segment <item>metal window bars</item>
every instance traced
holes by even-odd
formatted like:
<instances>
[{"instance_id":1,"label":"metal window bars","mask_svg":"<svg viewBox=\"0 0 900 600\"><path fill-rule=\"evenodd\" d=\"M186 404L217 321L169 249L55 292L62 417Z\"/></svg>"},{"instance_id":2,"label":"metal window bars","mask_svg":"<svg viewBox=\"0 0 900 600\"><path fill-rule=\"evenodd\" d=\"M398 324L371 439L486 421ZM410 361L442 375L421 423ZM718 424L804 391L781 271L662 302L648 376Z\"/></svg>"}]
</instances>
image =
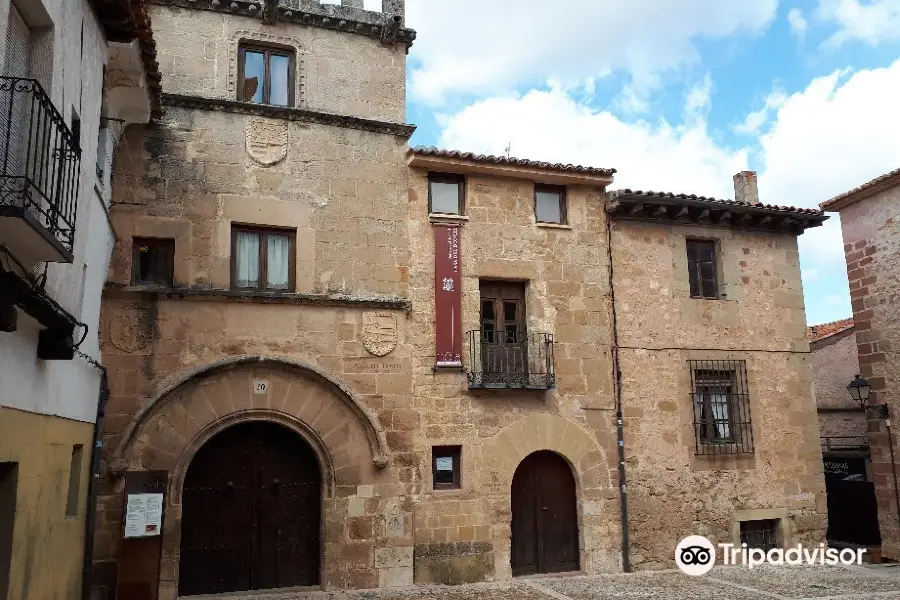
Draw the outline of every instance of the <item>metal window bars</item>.
<instances>
[{"instance_id":1,"label":"metal window bars","mask_svg":"<svg viewBox=\"0 0 900 600\"><path fill-rule=\"evenodd\" d=\"M42 224L70 253L73 249L75 222L79 189L81 152L80 141L75 138L51 100L37 80L11 77L0 77L0 142L2 149L0 160L0 211L7 207L25 209Z\"/></svg>"},{"instance_id":2,"label":"metal window bars","mask_svg":"<svg viewBox=\"0 0 900 600\"><path fill-rule=\"evenodd\" d=\"M695 439L695 453L699 455L725 455L753 453L754 449L746 360L688 360L691 377L691 398Z\"/></svg>"},{"instance_id":3,"label":"metal window bars","mask_svg":"<svg viewBox=\"0 0 900 600\"><path fill-rule=\"evenodd\" d=\"M752 549L759 549L765 552L780 547L777 535L778 519L767 519L761 520L742 521L740 524L740 531L741 543Z\"/></svg>"},{"instance_id":4,"label":"metal window bars","mask_svg":"<svg viewBox=\"0 0 900 600\"><path fill-rule=\"evenodd\" d=\"M555 378L552 334L544 333L500 332L474 330L466 334L469 388L480 388L551 389L555 387Z\"/></svg>"}]
</instances>

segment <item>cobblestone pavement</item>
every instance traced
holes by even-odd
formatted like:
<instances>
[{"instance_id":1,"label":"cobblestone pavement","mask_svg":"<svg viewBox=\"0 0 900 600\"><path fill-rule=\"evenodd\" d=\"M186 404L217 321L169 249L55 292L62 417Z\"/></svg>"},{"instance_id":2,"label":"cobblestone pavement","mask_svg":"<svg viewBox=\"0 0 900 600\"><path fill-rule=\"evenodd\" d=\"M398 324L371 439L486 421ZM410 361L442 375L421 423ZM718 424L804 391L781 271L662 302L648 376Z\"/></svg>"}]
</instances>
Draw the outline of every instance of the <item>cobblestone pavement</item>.
<instances>
[{"instance_id":1,"label":"cobblestone pavement","mask_svg":"<svg viewBox=\"0 0 900 600\"><path fill-rule=\"evenodd\" d=\"M290 592L229 596L227 600L580 600L637 599L740 600L775 598L783 600L833 600L900 599L900 565L857 566L856 567L820 566L782 567L762 566L751 570L741 567L717 567L706 576L689 577L676 571L661 571L632 574L521 579L504 583L491 583L449 587L443 586L348 592Z\"/></svg>"}]
</instances>

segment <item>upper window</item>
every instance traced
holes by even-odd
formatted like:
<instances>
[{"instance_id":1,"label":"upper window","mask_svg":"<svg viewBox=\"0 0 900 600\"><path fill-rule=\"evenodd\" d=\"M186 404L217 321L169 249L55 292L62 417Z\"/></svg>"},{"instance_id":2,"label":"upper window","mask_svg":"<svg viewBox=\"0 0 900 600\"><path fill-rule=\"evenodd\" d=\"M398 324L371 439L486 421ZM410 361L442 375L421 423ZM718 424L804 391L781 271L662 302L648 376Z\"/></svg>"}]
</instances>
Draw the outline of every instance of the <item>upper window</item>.
<instances>
[{"instance_id":1,"label":"upper window","mask_svg":"<svg viewBox=\"0 0 900 600\"><path fill-rule=\"evenodd\" d=\"M434 173L429 175L429 212L446 214L463 215L465 190L464 176L452 174L440 174Z\"/></svg>"},{"instance_id":2,"label":"upper window","mask_svg":"<svg viewBox=\"0 0 900 600\"><path fill-rule=\"evenodd\" d=\"M174 257L174 239L133 238L132 270L132 285L154 285L171 286L173 279Z\"/></svg>"},{"instance_id":3,"label":"upper window","mask_svg":"<svg viewBox=\"0 0 900 600\"><path fill-rule=\"evenodd\" d=\"M232 231L232 287L238 289L248 289L282 291L292 291L295 269L295 234L293 230L244 226L233 226Z\"/></svg>"},{"instance_id":4,"label":"upper window","mask_svg":"<svg viewBox=\"0 0 900 600\"><path fill-rule=\"evenodd\" d=\"M238 100L246 102L283 106L293 106L294 102L293 92L294 84L294 55L292 51L281 48L242 44L239 49Z\"/></svg>"},{"instance_id":5,"label":"upper window","mask_svg":"<svg viewBox=\"0 0 900 600\"><path fill-rule=\"evenodd\" d=\"M687 250L690 290L691 297L698 298L707 298L714 299L718 297L716 242L708 240L693 240L687 239Z\"/></svg>"},{"instance_id":6,"label":"upper window","mask_svg":"<svg viewBox=\"0 0 900 600\"><path fill-rule=\"evenodd\" d=\"M564 224L566 221L566 192L565 187L540 185L542 186L535 186L535 213L536 221L542 223L549 223Z\"/></svg>"},{"instance_id":7,"label":"upper window","mask_svg":"<svg viewBox=\"0 0 900 600\"><path fill-rule=\"evenodd\" d=\"M746 367L745 361L720 360L690 360L689 364L692 380L692 396L697 454L736 454L753 452L753 441Z\"/></svg>"}]
</instances>

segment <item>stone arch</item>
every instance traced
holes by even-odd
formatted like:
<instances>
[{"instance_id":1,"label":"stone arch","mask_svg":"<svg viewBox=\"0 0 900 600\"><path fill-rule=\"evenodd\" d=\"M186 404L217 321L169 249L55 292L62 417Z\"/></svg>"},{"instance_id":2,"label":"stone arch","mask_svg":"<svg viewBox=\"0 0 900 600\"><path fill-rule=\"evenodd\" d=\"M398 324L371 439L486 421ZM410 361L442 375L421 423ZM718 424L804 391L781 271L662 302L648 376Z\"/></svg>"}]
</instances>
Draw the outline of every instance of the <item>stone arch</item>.
<instances>
[{"instance_id":1,"label":"stone arch","mask_svg":"<svg viewBox=\"0 0 900 600\"><path fill-rule=\"evenodd\" d=\"M579 491L615 487L604 450L591 435L578 425L560 416L548 414L534 414L509 425L496 434L492 439L487 441L484 454L493 457L495 462L484 471L486 476L482 484L491 487L496 493L507 493L516 469L528 455L541 450L553 451L568 462L579 486Z\"/></svg>"},{"instance_id":2,"label":"stone arch","mask_svg":"<svg viewBox=\"0 0 900 600\"><path fill-rule=\"evenodd\" d=\"M375 468L382 469L388 464L388 447L385 433L376 419L347 386L311 365L288 359L262 356L243 356L224 359L175 376L164 382L150 400L136 413L124 432L110 459L110 473L116 476L128 468L166 470L173 474L186 455L193 455L205 431L216 423L234 422L259 418L276 419L288 424L309 441L317 438L323 455L328 455L336 483L357 484L362 475L360 468L364 456L357 440L365 439ZM254 394L250 382L256 379L266 380L270 384L266 394Z\"/></svg>"},{"instance_id":3,"label":"stone arch","mask_svg":"<svg viewBox=\"0 0 900 600\"><path fill-rule=\"evenodd\" d=\"M606 449L612 448L612 442L601 434L600 442L581 426L557 415L540 413L528 416L507 426L482 445L481 452L484 463L479 476L479 489L496 499L496 507L499 520L494 522L494 569L496 580L508 580L512 578L511 559L511 491L514 474L521 463L529 456L540 451L551 451L567 462L575 479L578 521L580 562L582 571L590 575L617 569L618 556L616 534L618 523L613 465L608 464Z\"/></svg>"}]
</instances>

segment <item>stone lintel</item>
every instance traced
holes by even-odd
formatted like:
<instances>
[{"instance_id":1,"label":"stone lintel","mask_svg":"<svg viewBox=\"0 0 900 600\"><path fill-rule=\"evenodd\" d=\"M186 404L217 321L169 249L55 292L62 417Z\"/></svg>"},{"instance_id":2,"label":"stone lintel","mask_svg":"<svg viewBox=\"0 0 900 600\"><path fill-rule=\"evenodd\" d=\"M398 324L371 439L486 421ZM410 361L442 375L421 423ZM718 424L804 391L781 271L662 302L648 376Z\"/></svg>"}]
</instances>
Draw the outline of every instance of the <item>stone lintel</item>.
<instances>
[{"instance_id":1,"label":"stone lintel","mask_svg":"<svg viewBox=\"0 0 900 600\"><path fill-rule=\"evenodd\" d=\"M361 35L380 40L385 44L400 43L405 45L407 52L416 38L415 30L401 26L406 15L400 14L391 14L369 11L355 6L322 4L315 2L304 1L297 7L280 4L277 10L277 22L318 27ZM262 19L263 0L149 0L155 4L190 9L203 10Z\"/></svg>"},{"instance_id":2,"label":"stone lintel","mask_svg":"<svg viewBox=\"0 0 900 600\"><path fill-rule=\"evenodd\" d=\"M118 297L123 298L137 296L153 296L178 300L202 300L224 302L236 302L266 304L287 304L300 305L358 307L369 309L381 309L402 311L407 313L411 312L411 302L408 298L396 297L362 296L334 294L276 293L251 290L234 290L188 287L130 286L124 286L108 282L103 292L105 297L110 298Z\"/></svg>"},{"instance_id":3,"label":"stone lintel","mask_svg":"<svg viewBox=\"0 0 900 600\"><path fill-rule=\"evenodd\" d=\"M292 121L314 123L386 134L408 139L416 129L415 125L410 125L314 111L293 107L285 107L250 103L233 100L174 94L163 94L163 103L167 106L200 110L217 111L239 114L254 115Z\"/></svg>"}]
</instances>

